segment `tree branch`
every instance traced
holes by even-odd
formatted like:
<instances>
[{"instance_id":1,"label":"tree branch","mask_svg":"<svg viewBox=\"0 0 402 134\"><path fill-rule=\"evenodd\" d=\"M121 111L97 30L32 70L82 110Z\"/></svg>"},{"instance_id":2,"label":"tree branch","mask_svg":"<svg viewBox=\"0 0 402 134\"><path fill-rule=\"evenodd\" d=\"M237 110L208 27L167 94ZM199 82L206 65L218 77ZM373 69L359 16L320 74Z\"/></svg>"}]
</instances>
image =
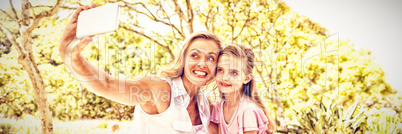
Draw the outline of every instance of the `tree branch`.
<instances>
[{"instance_id":1,"label":"tree branch","mask_svg":"<svg viewBox=\"0 0 402 134\"><path fill-rule=\"evenodd\" d=\"M33 9L32 5L30 5L29 9L31 12L33 20L37 19L36 18L35 13Z\"/></svg>"},{"instance_id":2,"label":"tree branch","mask_svg":"<svg viewBox=\"0 0 402 134\"><path fill-rule=\"evenodd\" d=\"M12 45L16 47L17 51L20 56L22 55L26 55L26 54L22 46L20 46L19 42L18 44L15 38L13 37L11 32L1 24L0 25L1 31L6 34L7 39L9 40Z\"/></svg>"},{"instance_id":3,"label":"tree branch","mask_svg":"<svg viewBox=\"0 0 402 134\"><path fill-rule=\"evenodd\" d=\"M189 32L190 34L194 32L193 26L193 22L194 16L193 10L190 0L186 0L187 12L188 19L187 22L189 30Z\"/></svg>"},{"instance_id":4,"label":"tree branch","mask_svg":"<svg viewBox=\"0 0 402 134\"><path fill-rule=\"evenodd\" d=\"M256 67L256 71L260 77L264 86L267 88L268 88L268 84L267 86L265 79L263 77L262 71L257 68ZM267 98L271 100L273 103L275 101L273 97L267 96ZM270 94L272 93L270 92L269 92Z\"/></svg>"},{"instance_id":5,"label":"tree branch","mask_svg":"<svg viewBox=\"0 0 402 134\"><path fill-rule=\"evenodd\" d=\"M177 31L184 39L185 37L185 36L176 26L171 23L166 22L157 18L146 6L144 3L140 2L139 2L132 4L125 1L120 1L123 2L125 5L122 7L126 7L137 12L146 16L152 20L156 22L160 22L161 23L171 27ZM138 10L128 5L131 5L129 4L134 5L140 5L147 10L148 14L144 12Z\"/></svg>"},{"instance_id":6,"label":"tree branch","mask_svg":"<svg viewBox=\"0 0 402 134\"><path fill-rule=\"evenodd\" d=\"M4 10L0 9L2 13L6 14L8 18L9 17L12 21L18 21L6 12Z\"/></svg>"},{"instance_id":7,"label":"tree branch","mask_svg":"<svg viewBox=\"0 0 402 134\"><path fill-rule=\"evenodd\" d=\"M210 15L213 9L214 8L210 8L205 16L206 18L205 22L204 23L204 24L206 28L206 29L210 30L209 25L208 27L209 18L210 20Z\"/></svg>"},{"instance_id":8,"label":"tree branch","mask_svg":"<svg viewBox=\"0 0 402 134\"><path fill-rule=\"evenodd\" d=\"M118 26L124 29L132 32L142 36L150 40L155 43L159 46L168 51L169 55L173 58L171 59L175 59L175 57L171 50L168 46L163 45L158 41L143 33L127 27L123 25L120 25Z\"/></svg>"},{"instance_id":9,"label":"tree branch","mask_svg":"<svg viewBox=\"0 0 402 134\"><path fill-rule=\"evenodd\" d=\"M42 12L37 15L34 15L36 19L34 19L34 20L28 27L27 32L31 32L34 28L36 28L39 23L40 20L45 17L49 17L55 14L60 6L61 4L61 0L57 0L56 4L55 5L51 10L45 11Z\"/></svg>"},{"instance_id":10,"label":"tree branch","mask_svg":"<svg viewBox=\"0 0 402 134\"><path fill-rule=\"evenodd\" d=\"M55 6L45 5L35 5L37 6L32 6L32 8L52 8ZM79 7L72 7L64 6L60 6L59 8L71 10L75 10Z\"/></svg>"},{"instance_id":11,"label":"tree branch","mask_svg":"<svg viewBox=\"0 0 402 134\"><path fill-rule=\"evenodd\" d=\"M183 31L185 30L183 30L183 26L182 21L184 20L180 19L179 18L180 22L180 30Z\"/></svg>"},{"instance_id":12,"label":"tree branch","mask_svg":"<svg viewBox=\"0 0 402 134\"><path fill-rule=\"evenodd\" d=\"M10 6L13 12L13 14L16 20L19 20L18 16L12 3L12 0L9 0Z\"/></svg>"},{"instance_id":13,"label":"tree branch","mask_svg":"<svg viewBox=\"0 0 402 134\"><path fill-rule=\"evenodd\" d=\"M184 34L183 35L181 30L181 33L177 27L171 27L172 33L175 39L176 38L177 39L175 32L176 31L180 34L183 39L185 39L186 38ZM162 6L162 4L160 4L160 7L162 11L166 17L170 24L172 24L171 19L170 17Z\"/></svg>"},{"instance_id":14,"label":"tree branch","mask_svg":"<svg viewBox=\"0 0 402 134\"><path fill-rule=\"evenodd\" d=\"M175 8L175 12L178 14L180 19L183 20L187 20L187 18L184 14L177 0L172 0L173 3Z\"/></svg>"},{"instance_id":15,"label":"tree branch","mask_svg":"<svg viewBox=\"0 0 402 134\"><path fill-rule=\"evenodd\" d=\"M21 15L22 17L21 22L21 26L26 27L24 26L29 26L30 24L30 11L31 3L27 0L21 0L21 9L22 15ZM33 17L34 19L36 18L34 17Z\"/></svg>"},{"instance_id":16,"label":"tree branch","mask_svg":"<svg viewBox=\"0 0 402 134\"><path fill-rule=\"evenodd\" d=\"M214 33L215 29L215 24L214 26L215 22L214 20L215 20L215 16L217 15L219 11L219 7L217 5L216 10L217 8L217 12L213 14L212 19L213 17L213 19L209 21L212 22L211 25L212 29L211 32Z\"/></svg>"},{"instance_id":17,"label":"tree branch","mask_svg":"<svg viewBox=\"0 0 402 134\"><path fill-rule=\"evenodd\" d=\"M236 37L235 36L233 40L235 40L240 36L242 32L248 24L249 22L250 21L254 18L251 18L250 14L251 10L249 8L248 11L246 14L247 18L240 31Z\"/></svg>"},{"instance_id":18,"label":"tree branch","mask_svg":"<svg viewBox=\"0 0 402 134\"><path fill-rule=\"evenodd\" d=\"M188 20L186 16L184 14L177 0L172 0L173 3L175 8L175 11L178 15L180 19L180 24L182 32L183 30L182 22L183 20L187 22L188 22Z\"/></svg>"}]
</instances>

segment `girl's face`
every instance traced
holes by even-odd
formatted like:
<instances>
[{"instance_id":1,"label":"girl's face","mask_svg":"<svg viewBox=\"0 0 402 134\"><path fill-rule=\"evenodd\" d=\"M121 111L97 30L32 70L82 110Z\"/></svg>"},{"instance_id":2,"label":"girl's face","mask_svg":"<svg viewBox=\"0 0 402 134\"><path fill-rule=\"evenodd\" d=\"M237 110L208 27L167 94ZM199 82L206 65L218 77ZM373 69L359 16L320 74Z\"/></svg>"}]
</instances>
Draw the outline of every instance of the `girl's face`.
<instances>
[{"instance_id":1,"label":"girl's face","mask_svg":"<svg viewBox=\"0 0 402 134\"><path fill-rule=\"evenodd\" d=\"M225 94L228 93L239 92L242 88L243 84L247 84L251 80L252 76L252 74L250 74L246 75L245 69L246 63L244 63L241 59L236 56L227 54L222 54L219 58L216 77L216 82L221 93Z\"/></svg>"},{"instance_id":2,"label":"girl's face","mask_svg":"<svg viewBox=\"0 0 402 134\"><path fill-rule=\"evenodd\" d=\"M192 83L198 86L203 86L212 79L215 74L215 72L217 60L219 53L219 48L217 43L212 40L205 39L201 38L200 38L193 40L193 41L188 48L186 52L185 58L184 73L184 78L189 80Z\"/></svg>"}]
</instances>

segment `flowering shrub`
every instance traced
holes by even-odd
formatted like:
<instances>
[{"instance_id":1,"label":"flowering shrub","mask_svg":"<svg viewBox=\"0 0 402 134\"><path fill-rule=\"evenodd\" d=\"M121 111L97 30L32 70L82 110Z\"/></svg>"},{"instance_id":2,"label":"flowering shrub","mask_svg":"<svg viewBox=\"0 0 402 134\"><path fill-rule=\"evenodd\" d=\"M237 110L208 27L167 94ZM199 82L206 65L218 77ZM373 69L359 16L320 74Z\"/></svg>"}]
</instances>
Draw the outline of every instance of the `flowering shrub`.
<instances>
[{"instance_id":1,"label":"flowering shrub","mask_svg":"<svg viewBox=\"0 0 402 134\"><path fill-rule=\"evenodd\" d=\"M304 133L388 133L401 133L402 124L399 115L401 113L396 113L396 111L390 108L363 107L359 106L357 101L348 108L349 109L344 110L342 106L338 106L339 103L330 103L327 107L321 101L318 106L314 105L299 112L294 110L294 113L298 123L293 125L292 128L294 128L293 132Z\"/></svg>"}]
</instances>

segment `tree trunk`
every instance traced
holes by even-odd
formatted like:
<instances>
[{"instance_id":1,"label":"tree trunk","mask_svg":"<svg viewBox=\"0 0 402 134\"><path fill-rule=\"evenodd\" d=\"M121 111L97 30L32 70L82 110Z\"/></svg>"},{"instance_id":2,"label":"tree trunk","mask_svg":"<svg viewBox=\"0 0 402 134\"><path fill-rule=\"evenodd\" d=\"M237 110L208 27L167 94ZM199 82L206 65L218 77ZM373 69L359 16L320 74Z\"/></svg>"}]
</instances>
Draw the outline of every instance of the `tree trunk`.
<instances>
[{"instance_id":1,"label":"tree trunk","mask_svg":"<svg viewBox=\"0 0 402 134\"><path fill-rule=\"evenodd\" d=\"M42 132L45 134L53 133L52 117L50 112L49 110L49 106L47 102L47 98L46 93L45 86L39 70L34 59L32 49L32 43L31 32L27 32L27 27L23 26L20 29L21 36L21 40L18 44L15 39L12 35L5 27L1 26L1 30L7 35L7 39L11 42L11 44L15 46L17 51L19 55L18 59L18 63L22 65L23 67L27 72L31 81L31 83L33 87L35 95L35 99L38 106L38 109L41 115L41 120Z\"/></svg>"},{"instance_id":2,"label":"tree trunk","mask_svg":"<svg viewBox=\"0 0 402 134\"><path fill-rule=\"evenodd\" d=\"M19 27L19 31L20 35L15 35L15 38L13 35L7 28L0 24L1 30L0 30L6 34L7 38L16 49L19 55L18 59L18 63L21 64L28 74L35 94L35 98L38 109L41 115L41 123L42 133L46 134L53 133L53 127L52 118L47 101L47 96L44 83L34 58L32 48L32 32L37 26L42 18L51 16L56 13L61 3L60 0L58 0L51 10L45 11L38 14L37 15L33 13L33 9L31 5L28 0L22 0L21 3L22 4L21 8L22 18L18 18L13 6L11 6L13 13L15 17L9 16L11 20L17 22ZM20 41L18 43L15 39L20 37Z\"/></svg>"},{"instance_id":3,"label":"tree trunk","mask_svg":"<svg viewBox=\"0 0 402 134\"><path fill-rule=\"evenodd\" d=\"M284 113L284 109L280 101L280 95L279 95L277 90L276 83L272 88L274 91L275 96L274 99L276 101L274 101L278 109L278 119L280 128L277 130L282 130L287 131L287 126L285 125L287 125L285 121Z\"/></svg>"},{"instance_id":4,"label":"tree trunk","mask_svg":"<svg viewBox=\"0 0 402 134\"><path fill-rule=\"evenodd\" d=\"M284 109L282 105L280 100L280 96L278 93L278 91L276 85L277 85L275 80L275 82L271 81L273 80L266 82L268 81L265 81L262 71L257 67L256 66L256 71L261 79L264 86L265 87L269 88L269 84L268 86L267 83L271 84L271 88L273 92L274 93L270 92L269 93L274 96L267 98L274 102L278 110L277 111L277 118L274 120L278 122L280 123L276 125L278 125L281 127L277 130L283 130L287 131L287 130L284 113ZM269 75L269 78L272 79L272 77L273 76ZM271 72L276 71L276 70L272 69ZM265 64L264 67L266 67ZM269 90L268 88L267 90Z\"/></svg>"},{"instance_id":5,"label":"tree trunk","mask_svg":"<svg viewBox=\"0 0 402 134\"><path fill-rule=\"evenodd\" d=\"M49 110L49 106L47 102L47 98L46 93L45 86L39 70L34 59L32 50L32 41L30 32L27 31L26 27L23 26L20 30L21 36L21 44L17 43L15 39L14 39L9 31L3 27L1 27L2 31L6 33L7 35L8 40L16 47L19 55L18 59L18 63L22 65L23 67L27 72L31 81L31 83L33 87L35 95L35 99L38 106L38 109L41 115L41 121L42 131L44 134L53 133L52 117Z\"/></svg>"},{"instance_id":6,"label":"tree trunk","mask_svg":"<svg viewBox=\"0 0 402 134\"><path fill-rule=\"evenodd\" d=\"M44 83L39 70L34 59L33 52L31 51L25 51L24 53L19 56L18 63L22 65L27 72L30 78L34 91L35 95L35 99L38 106L38 109L41 115L41 121L42 131L44 134L53 133L52 115L51 114L49 110L49 106L47 102L47 96ZM22 46L26 47L22 49L24 50L32 50L32 44L31 33L25 32L27 31L22 31L21 42Z\"/></svg>"}]
</instances>

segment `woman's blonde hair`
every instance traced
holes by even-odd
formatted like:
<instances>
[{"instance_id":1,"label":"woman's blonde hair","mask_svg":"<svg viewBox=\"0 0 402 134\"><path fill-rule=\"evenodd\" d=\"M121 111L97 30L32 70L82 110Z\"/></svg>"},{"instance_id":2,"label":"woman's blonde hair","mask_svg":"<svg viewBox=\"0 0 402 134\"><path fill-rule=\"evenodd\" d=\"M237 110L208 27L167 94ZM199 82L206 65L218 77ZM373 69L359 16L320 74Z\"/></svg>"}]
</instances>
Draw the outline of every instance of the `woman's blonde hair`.
<instances>
[{"instance_id":1,"label":"woman's blonde hair","mask_svg":"<svg viewBox=\"0 0 402 134\"><path fill-rule=\"evenodd\" d=\"M174 78L181 77L183 73L185 60L185 57L187 50L191 44L195 39L201 38L214 41L218 46L220 50L222 48L221 44L221 40L215 35L209 32L205 31L200 31L198 32L192 33L184 42L183 48L181 50L179 54L180 55L176 55L175 62L170 67L163 69L158 73L160 75L158 76L165 77Z\"/></svg>"},{"instance_id":2,"label":"woman's blonde hair","mask_svg":"<svg viewBox=\"0 0 402 134\"><path fill-rule=\"evenodd\" d=\"M254 64L254 60L255 56L252 50L243 46L239 45L232 44L227 46L220 52L220 56L224 54L227 54L231 56L235 56L239 58L244 61L243 62L244 68L243 68L246 75L254 73L253 72ZM242 93L246 95L256 102L256 104L263 110L267 117L269 122L268 127L270 130L274 131L276 126L274 121L262 103L261 99L257 91L255 90L256 86L254 79L253 77L247 84L243 84L242 89Z\"/></svg>"}]
</instances>

